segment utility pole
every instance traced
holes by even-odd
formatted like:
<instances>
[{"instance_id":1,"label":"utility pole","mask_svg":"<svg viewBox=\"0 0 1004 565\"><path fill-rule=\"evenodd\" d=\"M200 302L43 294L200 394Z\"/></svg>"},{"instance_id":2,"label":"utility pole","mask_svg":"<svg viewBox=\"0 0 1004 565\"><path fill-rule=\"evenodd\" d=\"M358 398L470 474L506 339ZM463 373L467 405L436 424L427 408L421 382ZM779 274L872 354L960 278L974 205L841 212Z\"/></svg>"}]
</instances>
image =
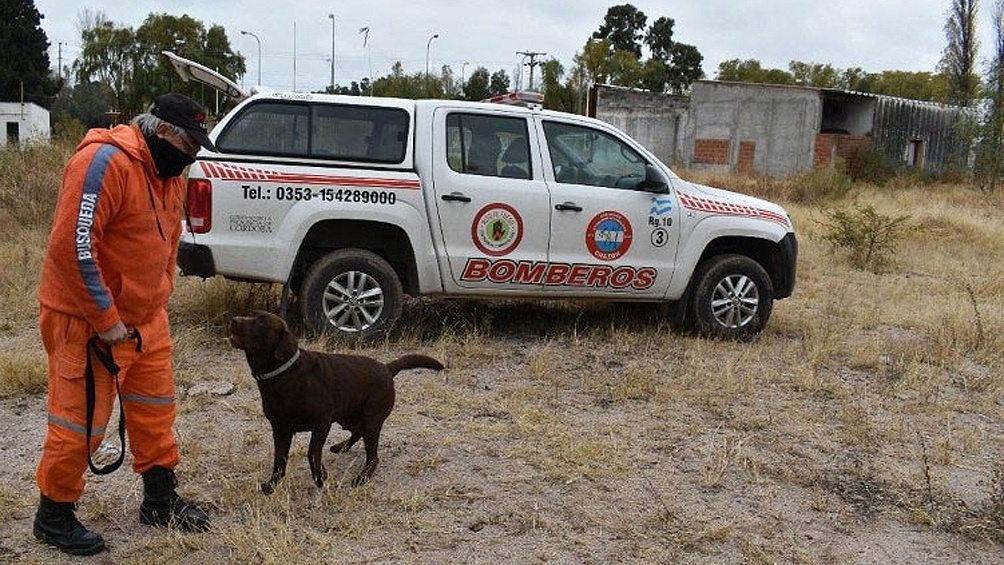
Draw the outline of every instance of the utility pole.
<instances>
[{"instance_id":1,"label":"utility pole","mask_svg":"<svg viewBox=\"0 0 1004 565\"><path fill-rule=\"evenodd\" d=\"M64 42L60 41L58 44L57 70L57 74L61 79L63 75L62 66L62 58L61 49Z\"/></svg>"},{"instance_id":2,"label":"utility pole","mask_svg":"<svg viewBox=\"0 0 1004 565\"><path fill-rule=\"evenodd\" d=\"M334 93L335 81L335 17L333 13L328 14L328 16L331 20L332 26L332 36L331 59L330 82L330 88L332 93Z\"/></svg>"},{"instance_id":3,"label":"utility pole","mask_svg":"<svg viewBox=\"0 0 1004 565\"><path fill-rule=\"evenodd\" d=\"M521 55L531 60L524 64L530 66L529 90L533 90L533 79L534 67L543 63L536 60L536 58L548 54L543 52L517 52L517 55Z\"/></svg>"}]
</instances>

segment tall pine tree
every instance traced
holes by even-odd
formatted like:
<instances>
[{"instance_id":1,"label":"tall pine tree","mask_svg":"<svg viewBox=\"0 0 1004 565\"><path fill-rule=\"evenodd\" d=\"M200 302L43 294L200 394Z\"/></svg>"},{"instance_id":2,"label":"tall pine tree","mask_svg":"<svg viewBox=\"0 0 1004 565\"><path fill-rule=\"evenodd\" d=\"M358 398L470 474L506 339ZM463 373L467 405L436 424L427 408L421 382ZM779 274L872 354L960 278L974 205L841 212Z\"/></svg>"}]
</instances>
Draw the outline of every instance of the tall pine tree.
<instances>
[{"instance_id":1,"label":"tall pine tree","mask_svg":"<svg viewBox=\"0 0 1004 565\"><path fill-rule=\"evenodd\" d=\"M40 28L41 15L36 8L33 0L0 0L0 21L4 22L0 27L0 101L21 101L23 88L23 101L33 102L48 108L53 97L59 90L58 80L50 74L48 50L49 43L44 31Z\"/></svg>"},{"instance_id":2,"label":"tall pine tree","mask_svg":"<svg viewBox=\"0 0 1004 565\"><path fill-rule=\"evenodd\" d=\"M947 42L940 65L942 71L949 79L949 102L961 106L970 106L976 97L979 87L979 78L976 72L976 61L979 45L976 33L978 6L977 0L952 0L945 26L945 33Z\"/></svg>"}]
</instances>

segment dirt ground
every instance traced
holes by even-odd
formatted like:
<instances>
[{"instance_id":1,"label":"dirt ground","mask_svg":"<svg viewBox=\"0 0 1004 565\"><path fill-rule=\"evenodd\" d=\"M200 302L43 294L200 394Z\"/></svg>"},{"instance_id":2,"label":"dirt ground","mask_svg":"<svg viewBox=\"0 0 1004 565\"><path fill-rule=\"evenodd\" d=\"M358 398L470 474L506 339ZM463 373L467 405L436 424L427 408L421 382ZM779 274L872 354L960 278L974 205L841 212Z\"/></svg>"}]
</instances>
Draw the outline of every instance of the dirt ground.
<instances>
[{"instance_id":1,"label":"dirt ground","mask_svg":"<svg viewBox=\"0 0 1004 565\"><path fill-rule=\"evenodd\" d=\"M324 453L330 481L320 490L310 482L306 461L306 434L295 439L288 475L271 497L258 491L272 458L269 429L242 355L225 344L219 325L176 330L181 493L207 507L215 523L210 533L189 535L141 526L137 519L142 482L127 466L107 477L91 477L77 513L83 522L104 535L110 550L90 558L68 558L32 539L31 524L37 499L33 476L46 423L45 394L22 394L0 400L0 563L549 563L572 564L641 563L717 564L722 563L1004 563L1004 546L975 531L990 528L985 508L995 486L989 473L1000 453L981 449L1002 434L1000 419L961 409L947 417L953 429L965 429L974 445L953 448L951 457L939 455L938 439L923 430L943 428L922 412L923 400L906 388L877 388L878 374L844 362L825 363L805 377L801 368L809 337L774 330L754 344L722 344L672 332L654 315L621 329L622 318L532 304L462 311L405 312L422 319L467 320L474 330L438 333L438 337L407 336L357 350L385 361L415 350L441 358L449 368L443 372L409 371L397 376L398 402L383 431L380 467L371 483L356 489L347 485L364 458L360 444L347 454ZM914 336L878 329L875 335L893 349ZM33 347L34 336L29 330L5 339L7 347ZM940 402L966 402L965 393L950 385L939 390ZM310 348L329 347L317 341L301 343ZM346 436L337 429L328 444Z\"/></svg>"}]
</instances>

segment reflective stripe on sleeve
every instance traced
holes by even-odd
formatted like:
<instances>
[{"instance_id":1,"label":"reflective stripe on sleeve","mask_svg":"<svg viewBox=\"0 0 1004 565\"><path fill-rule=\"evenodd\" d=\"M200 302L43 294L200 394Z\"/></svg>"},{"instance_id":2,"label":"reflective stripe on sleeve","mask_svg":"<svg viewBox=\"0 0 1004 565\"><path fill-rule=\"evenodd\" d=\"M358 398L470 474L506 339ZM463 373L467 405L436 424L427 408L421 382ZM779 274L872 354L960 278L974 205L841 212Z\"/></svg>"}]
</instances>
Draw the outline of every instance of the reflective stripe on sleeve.
<instances>
[{"instance_id":1,"label":"reflective stripe on sleeve","mask_svg":"<svg viewBox=\"0 0 1004 565\"><path fill-rule=\"evenodd\" d=\"M106 144L98 149L89 166L86 174L75 229L75 247L78 266L85 285L91 298L97 306L99 310L103 312L112 306L112 300L102 280L92 253L92 228L107 166L119 148Z\"/></svg>"}]
</instances>

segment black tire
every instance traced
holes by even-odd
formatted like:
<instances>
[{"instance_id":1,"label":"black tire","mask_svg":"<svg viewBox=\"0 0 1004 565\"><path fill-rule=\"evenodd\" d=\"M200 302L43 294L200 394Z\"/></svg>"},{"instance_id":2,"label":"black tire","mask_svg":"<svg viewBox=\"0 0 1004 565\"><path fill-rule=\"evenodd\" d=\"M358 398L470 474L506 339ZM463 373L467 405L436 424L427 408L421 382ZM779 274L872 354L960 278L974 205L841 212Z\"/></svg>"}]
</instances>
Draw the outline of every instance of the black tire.
<instances>
[{"instance_id":1,"label":"black tire","mask_svg":"<svg viewBox=\"0 0 1004 565\"><path fill-rule=\"evenodd\" d=\"M730 254L711 257L699 266L695 273L689 304L688 318L697 332L704 335L725 339L740 340L753 338L763 330L771 314L773 302L773 290L771 280L761 265L747 256Z\"/></svg>"},{"instance_id":2,"label":"black tire","mask_svg":"<svg viewBox=\"0 0 1004 565\"><path fill-rule=\"evenodd\" d=\"M341 249L325 255L311 266L303 280L299 295L302 316L307 326L318 332L338 333L346 336L367 339L383 335L393 327L402 314L403 292L401 282L392 267L381 257L369 251L358 249Z\"/></svg>"}]
</instances>

